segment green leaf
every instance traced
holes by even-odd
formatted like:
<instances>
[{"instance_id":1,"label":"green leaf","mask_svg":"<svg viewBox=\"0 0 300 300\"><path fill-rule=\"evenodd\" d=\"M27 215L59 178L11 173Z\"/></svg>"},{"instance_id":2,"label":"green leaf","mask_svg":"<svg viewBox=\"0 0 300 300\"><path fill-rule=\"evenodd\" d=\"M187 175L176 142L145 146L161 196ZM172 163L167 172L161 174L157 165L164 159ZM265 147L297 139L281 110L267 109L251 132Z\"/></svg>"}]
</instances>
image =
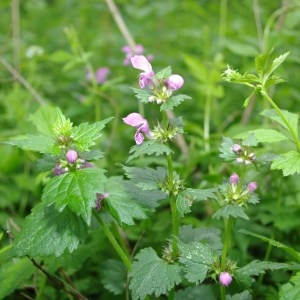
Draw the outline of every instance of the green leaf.
<instances>
[{"instance_id":1,"label":"green leaf","mask_svg":"<svg viewBox=\"0 0 300 300\"><path fill-rule=\"evenodd\" d=\"M267 62L270 56L270 53L262 53L264 54L257 55L255 58L255 66L257 74L258 74L261 78L264 72L265 67L266 69Z\"/></svg>"},{"instance_id":2,"label":"green leaf","mask_svg":"<svg viewBox=\"0 0 300 300\"><path fill-rule=\"evenodd\" d=\"M232 295L226 295L226 300L252 300L252 296L249 291L246 290L241 293L235 294L231 296Z\"/></svg>"},{"instance_id":3,"label":"green leaf","mask_svg":"<svg viewBox=\"0 0 300 300\"><path fill-rule=\"evenodd\" d=\"M32 263L28 258L23 258L21 259L17 259L11 260L5 263L1 264L0 271L0 299L10 299L5 297L9 295L14 291L19 288L22 284L27 279L32 275L35 270L35 268Z\"/></svg>"},{"instance_id":4,"label":"green leaf","mask_svg":"<svg viewBox=\"0 0 300 300\"><path fill-rule=\"evenodd\" d=\"M149 103L149 98L151 95L148 90L142 89L140 89L132 88L133 92L134 91L136 98L140 100L140 102L145 103Z\"/></svg>"},{"instance_id":5,"label":"green leaf","mask_svg":"<svg viewBox=\"0 0 300 300\"><path fill-rule=\"evenodd\" d=\"M268 77L281 65L290 53L291 52L287 52L274 59L269 69L267 70L265 75Z\"/></svg>"},{"instance_id":6,"label":"green leaf","mask_svg":"<svg viewBox=\"0 0 300 300\"><path fill-rule=\"evenodd\" d=\"M237 269L233 271L233 274L238 283L245 287L246 288L250 288L251 285L254 280L251 276L257 276L257 275L265 273L265 270L274 270L286 268L288 267L288 264L282 263L277 263L266 261L260 261L254 260L247 265L241 268Z\"/></svg>"},{"instance_id":7,"label":"green leaf","mask_svg":"<svg viewBox=\"0 0 300 300\"><path fill-rule=\"evenodd\" d=\"M128 225L134 225L134 219L145 219L146 215L143 209L139 204L129 197L123 185L123 179L120 177L110 177L105 186L104 191L109 193L109 196L105 200L107 207L109 211L112 215L118 222L121 226L124 223Z\"/></svg>"},{"instance_id":8,"label":"green leaf","mask_svg":"<svg viewBox=\"0 0 300 300\"><path fill-rule=\"evenodd\" d=\"M234 144L232 139L227 137L223 137L222 140L222 142L220 148L219 147L220 154L219 156L224 159L224 160L229 162L234 160L236 159L236 155L233 151L232 148Z\"/></svg>"},{"instance_id":9,"label":"green leaf","mask_svg":"<svg viewBox=\"0 0 300 300\"><path fill-rule=\"evenodd\" d=\"M289 281L289 282L281 286L279 293L279 300L296 300L300 299L300 272L297 272Z\"/></svg>"},{"instance_id":10,"label":"green leaf","mask_svg":"<svg viewBox=\"0 0 300 300\"><path fill-rule=\"evenodd\" d=\"M100 272L101 276L101 282L106 289L115 295L119 295L123 293L125 289L127 277L127 270L124 264L120 261L113 259L108 259L101 264Z\"/></svg>"},{"instance_id":11,"label":"green leaf","mask_svg":"<svg viewBox=\"0 0 300 300\"><path fill-rule=\"evenodd\" d=\"M275 159L274 160L271 166L272 170L276 169L281 170L283 171L283 175L286 176L292 175L296 173L299 174L300 172L300 153L299 153L295 151L290 151L288 152L283 154L279 157Z\"/></svg>"},{"instance_id":12,"label":"green leaf","mask_svg":"<svg viewBox=\"0 0 300 300\"><path fill-rule=\"evenodd\" d=\"M54 62L57 63L62 63L67 62L73 59L73 55L67 52L62 50L58 50L49 56L49 59Z\"/></svg>"},{"instance_id":13,"label":"green leaf","mask_svg":"<svg viewBox=\"0 0 300 300\"><path fill-rule=\"evenodd\" d=\"M173 108L177 106L182 102L185 100L191 99L192 98L188 96L183 94L179 94L172 96L165 101L160 107L160 111L172 110Z\"/></svg>"},{"instance_id":14,"label":"green leaf","mask_svg":"<svg viewBox=\"0 0 300 300\"><path fill-rule=\"evenodd\" d=\"M43 135L33 135L29 134L27 135L17 136L8 141L4 142L8 144L17 146L25 150L36 151L36 152L45 153L53 153L54 140L52 137Z\"/></svg>"},{"instance_id":15,"label":"green leaf","mask_svg":"<svg viewBox=\"0 0 300 300\"><path fill-rule=\"evenodd\" d=\"M212 287L212 285L206 285L201 285L189 287L188 287L182 290L176 291L175 296L175 300L189 300L202 299L217 300L216 296L214 294Z\"/></svg>"},{"instance_id":16,"label":"green leaf","mask_svg":"<svg viewBox=\"0 0 300 300\"><path fill-rule=\"evenodd\" d=\"M234 138L239 139L245 139L249 137L249 135L253 134L257 142L266 143L272 143L281 141L285 140L289 140L290 139L278 131L271 129L255 129L257 130L252 130L238 134L239 135L234 136Z\"/></svg>"},{"instance_id":17,"label":"green leaf","mask_svg":"<svg viewBox=\"0 0 300 300\"><path fill-rule=\"evenodd\" d=\"M71 131L71 137L72 137L77 148L81 151L88 151L91 146L95 145L95 140L99 138L101 136L100 132L105 126L112 118L108 118L106 119L98 122L92 123L94 124L83 123L78 126L73 127Z\"/></svg>"},{"instance_id":18,"label":"green leaf","mask_svg":"<svg viewBox=\"0 0 300 300\"><path fill-rule=\"evenodd\" d=\"M129 196L133 199L143 207L147 208L153 211L153 208L156 208L159 204L158 202L167 198L167 194L165 192L158 190L145 191L137 187L133 182L129 181L124 181L123 184L125 189Z\"/></svg>"},{"instance_id":19,"label":"green leaf","mask_svg":"<svg viewBox=\"0 0 300 300\"><path fill-rule=\"evenodd\" d=\"M157 190L158 188L158 183L162 182L166 177L167 175L167 171L165 168L159 167L155 169L152 169L147 167L143 168L135 167L131 167L123 166L123 168L128 178L130 178L137 186L143 190Z\"/></svg>"},{"instance_id":20,"label":"green leaf","mask_svg":"<svg viewBox=\"0 0 300 300\"><path fill-rule=\"evenodd\" d=\"M133 159L137 158L142 155L150 155L154 154L157 156L165 154L167 155L171 153L172 151L169 147L159 142L154 140L144 142L140 145L136 145L131 148L129 152L131 154L128 158L126 162L127 163Z\"/></svg>"},{"instance_id":21,"label":"green leaf","mask_svg":"<svg viewBox=\"0 0 300 300\"><path fill-rule=\"evenodd\" d=\"M202 244L206 244L210 246L213 250L218 250L222 249L221 233L220 229L216 228L193 228L192 225L184 225L179 228L179 237L181 241L187 244L193 242L201 242Z\"/></svg>"},{"instance_id":22,"label":"green leaf","mask_svg":"<svg viewBox=\"0 0 300 300\"><path fill-rule=\"evenodd\" d=\"M49 205L54 204L54 207L60 212L64 210L66 206L77 215L83 217L89 225L90 223L92 210L95 206L96 198L96 193L105 193L104 185L107 179L104 174L105 170L94 168L87 168L53 177L47 184L44 189L42 197L42 201L44 201Z\"/></svg>"},{"instance_id":23,"label":"green leaf","mask_svg":"<svg viewBox=\"0 0 300 300\"><path fill-rule=\"evenodd\" d=\"M294 249L283 244L277 241L261 235L254 233L244 229L240 229L239 232L244 234L252 236L258 238L263 241L268 243L271 245L282 249L290 255L297 261L300 262L300 253L295 250Z\"/></svg>"},{"instance_id":24,"label":"green leaf","mask_svg":"<svg viewBox=\"0 0 300 300\"><path fill-rule=\"evenodd\" d=\"M172 289L175 285L181 282L180 270L181 271L180 267L176 264L169 264L157 256L156 252L151 248L144 248L135 256L135 260L132 265L132 269L130 275L131 279L130 284L130 288L132 292L133 300L144 299L148 295L155 294L156 297L165 294Z\"/></svg>"},{"instance_id":25,"label":"green leaf","mask_svg":"<svg viewBox=\"0 0 300 300\"><path fill-rule=\"evenodd\" d=\"M194 242L190 244L185 244L181 242L179 244L180 253L179 262L184 265L185 276L189 282L195 283L199 283L203 282L206 277L207 273L215 261L216 256L216 252L213 251L209 246L199 242Z\"/></svg>"},{"instance_id":26,"label":"green leaf","mask_svg":"<svg viewBox=\"0 0 300 300\"><path fill-rule=\"evenodd\" d=\"M176 200L176 206L180 217L182 217L187 213L191 212L190 208L194 202L208 200L206 199L211 198L215 199L216 197L214 193L217 189L195 189L187 188L187 189L179 193Z\"/></svg>"},{"instance_id":27,"label":"green leaf","mask_svg":"<svg viewBox=\"0 0 300 300\"><path fill-rule=\"evenodd\" d=\"M295 133L298 133L298 124L299 118L298 114L291 113L285 110L281 110L281 112L284 116L290 125L292 129ZM285 128L289 130L289 129L282 119L274 109L268 109L270 110L265 110L261 112L261 116L262 115L278 123L284 127Z\"/></svg>"},{"instance_id":28,"label":"green leaf","mask_svg":"<svg viewBox=\"0 0 300 300\"><path fill-rule=\"evenodd\" d=\"M167 67L159 71L155 74L155 77L159 80L165 79L172 75L172 70L170 66Z\"/></svg>"},{"instance_id":29,"label":"green leaf","mask_svg":"<svg viewBox=\"0 0 300 300\"><path fill-rule=\"evenodd\" d=\"M52 129L52 125L55 121L57 114L57 110L54 106L46 105L39 108L39 109L29 116L29 120L35 125L37 131L44 135L49 136L53 136L54 133Z\"/></svg>"},{"instance_id":30,"label":"green leaf","mask_svg":"<svg viewBox=\"0 0 300 300\"><path fill-rule=\"evenodd\" d=\"M30 257L55 255L60 257L67 248L71 252L77 248L80 241L83 241L87 235L87 228L85 222L67 208L60 212L59 212L52 206L46 206L45 203L40 203L32 209L31 214L27 216L20 233L16 237L13 248L14 255L19 256L29 255Z\"/></svg>"},{"instance_id":31,"label":"green leaf","mask_svg":"<svg viewBox=\"0 0 300 300\"><path fill-rule=\"evenodd\" d=\"M249 217L245 214L244 210L245 209L237 204L227 204L219 209L218 211L214 213L212 217L216 219L224 218L228 219L230 216L234 218L240 218L244 219L249 220Z\"/></svg>"},{"instance_id":32,"label":"green leaf","mask_svg":"<svg viewBox=\"0 0 300 300\"><path fill-rule=\"evenodd\" d=\"M52 126L52 130L55 136L59 136L61 135L65 136L69 136L72 128L72 122L64 116L60 109L57 106L56 111L56 117L54 122Z\"/></svg>"}]
</instances>

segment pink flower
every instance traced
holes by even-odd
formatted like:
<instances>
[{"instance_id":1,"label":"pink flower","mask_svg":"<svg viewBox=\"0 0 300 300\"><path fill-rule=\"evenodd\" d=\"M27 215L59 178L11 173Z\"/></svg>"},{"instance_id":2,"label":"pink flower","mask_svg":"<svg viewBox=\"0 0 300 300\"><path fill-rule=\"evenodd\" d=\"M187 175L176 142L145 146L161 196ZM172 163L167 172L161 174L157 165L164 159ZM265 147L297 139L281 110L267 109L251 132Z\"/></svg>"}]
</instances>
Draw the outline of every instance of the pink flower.
<instances>
[{"instance_id":1,"label":"pink flower","mask_svg":"<svg viewBox=\"0 0 300 300\"><path fill-rule=\"evenodd\" d=\"M168 89L173 90L177 90L181 88L184 83L184 79L179 75L175 74L173 75L171 75L166 81L166 85Z\"/></svg>"},{"instance_id":2,"label":"pink flower","mask_svg":"<svg viewBox=\"0 0 300 300\"><path fill-rule=\"evenodd\" d=\"M247 187L247 188L250 193L254 192L257 188L257 183L255 182L250 182Z\"/></svg>"},{"instance_id":3,"label":"pink flower","mask_svg":"<svg viewBox=\"0 0 300 300\"><path fill-rule=\"evenodd\" d=\"M77 152L74 150L68 150L68 152L66 154L66 158L69 163L74 164L76 161L78 157L78 156Z\"/></svg>"},{"instance_id":4,"label":"pink flower","mask_svg":"<svg viewBox=\"0 0 300 300\"><path fill-rule=\"evenodd\" d=\"M149 62L145 56L141 55L136 55L132 57L131 58L131 62L134 68L139 69L145 71L139 74L139 84L141 88L144 88L149 86L152 82L152 78L154 75L151 64Z\"/></svg>"},{"instance_id":5,"label":"pink flower","mask_svg":"<svg viewBox=\"0 0 300 300\"><path fill-rule=\"evenodd\" d=\"M219 281L221 285L225 286L229 286L232 281L232 276L227 272L221 272L219 276Z\"/></svg>"},{"instance_id":6,"label":"pink flower","mask_svg":"<svg viewBox=\"0 0 300 300\"><path fill-rule=\"evenodd\" d=\"M232 147L233 152L238 153L239 153L243 150L242 149L241 145L237 144L234 144Z\"/></svg>"},{"instance_id":7,"label":"pink flower","mask_svg":"<svg viewBox=\"0 0 300 300\"><path fill-rule=\"evenodd\" d=\"M102 84L107 80L107 76L108 76L110 72L109 68L105 67L101 67L103 68L98 68L96 72L96 79L97 83Z\"/></svg>"},{"instance_id":8,"label":"pink flower","mask_svg":"<svg viewBox=\"0 0 300 300\"><path fill-rule=\"evenodd\" d=\"M143 143L144 139L144 133L147 137L151 138L152 136L152 134L150 130L149 129L149 125L147 120L143 118L140 114L136 113L132 113L127 116L128 117L123 118L124 123L125 123L136 128L137 130L135 134L135 141L137 145L139 145Z\"/></svg>"},{"instance_id":9,"label":"pink flower","mask_svg":"<svg viewBox=\"0 0 300 300\"><path fill-rule=\"evenodd\" d=\"M233 173L230 177L230 179L229 180L231 185L237 185L239 181L239 176L235 173Z\"/></svg>"}]
</instances>

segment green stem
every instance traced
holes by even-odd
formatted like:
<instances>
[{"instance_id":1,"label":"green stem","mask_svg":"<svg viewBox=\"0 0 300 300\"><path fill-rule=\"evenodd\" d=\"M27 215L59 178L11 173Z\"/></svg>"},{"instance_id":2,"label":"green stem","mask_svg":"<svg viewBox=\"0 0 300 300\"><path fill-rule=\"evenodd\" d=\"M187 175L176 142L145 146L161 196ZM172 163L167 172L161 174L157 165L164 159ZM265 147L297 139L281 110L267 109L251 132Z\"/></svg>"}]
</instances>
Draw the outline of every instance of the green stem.
<instances>
[{"instance_id":1,"label":"green stem","mask_svg":"<svg viewBox=\"0 0 300 300\"><path fill-rule=\"evenodd\" d=\"M225 270L227 254L231 239L231 229L233 225L234 221L235 220L231 217L229 217L227 221L224 218L225 228L225 232L223 248L222 252L221 261L221 270L223 271Z\"/></svg>"},{"instance_id":2,"label":"green stem","mask_svg":"<svg viewBox=\"0 0 300 300\"><path fill-rule=\"evenodd\" d=\"M210 137L210 123L211 107L211 103L212 99L210 91L208 91L206 95L205 109L204 116L204 133L203 133L205 149L208 152L210 149L210 145L209 141Z\"/></svg>"},{"instance_id":3,"label":"green stem","mask_svg":"<svg viewBox=\"0 0 300 300\"><path fill-rule=\"evenodd\" d=\"M93 211L93 213L98 222L101 226L105 234L120 257L124 263L128 270L132 269L131 268L131 262L129 257L123 250L121 246L120 246L108 227L97 212Z\"/></svg>"},{"instance_id":4,"label":"green stem","mask_svg":"<svg viewBox=\"0 0 300 300\"><path fill-rule=\"evenodd\" d=\"M226 298L226 291L224 286L220 284L220 288L221 300L225 300Z\"/></svg>"},{"instance_id":5,"label":"green stem","mask_svg":"<svg viewBox=\"0 0 300 300\"><path fill-rule=\"evenodd\" d=\"M263 96L271 105L275 110L286 126L291 134L295 143L297 147L298 152L300 152L300 142L299 142L297 133L295 132L286 118L282 112L272 99L270 97L264 87L262 87L261 92L261 93Z\"/></svg>"}]
</instances>

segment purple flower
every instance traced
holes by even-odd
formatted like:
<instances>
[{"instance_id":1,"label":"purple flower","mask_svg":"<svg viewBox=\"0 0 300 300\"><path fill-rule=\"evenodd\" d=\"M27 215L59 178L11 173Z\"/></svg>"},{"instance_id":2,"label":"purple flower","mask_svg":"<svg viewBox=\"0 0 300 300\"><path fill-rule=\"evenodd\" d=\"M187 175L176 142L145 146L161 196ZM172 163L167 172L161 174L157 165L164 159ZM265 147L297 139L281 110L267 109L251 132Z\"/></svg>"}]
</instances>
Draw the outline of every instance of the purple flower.
<instances>
[{"instance_id":1,"label":"purple flower","mask_svg":"<svg viewBox=\"0 0 300 300\"><path fill-rule=\"evenodd\" d=\"M179 75L176 74L172 75L166 80L166 84L167 88L174 91L180 89L184 83L184 79Z\"/></svg>"},{"instance_id":2,"label":"purple flower","mask_svg":"<svg viewBox=\"0 0 300 300\"><path fill-rule=\"evenodd\" d=\"M140 114L136 113L132 113L127 116L128 117L123 118L124 123L125 123L136 128L137 130L135 134L135 141L137 145L139 145L143 143L144 139L144 134L149 137L151 138L152 136L152 134L150 130L149 129L149 125L147 120L143 118Z\"/></svg>"},{"instance_id":3,"label":"purple flower","mask_svg":"<svg viewBox=\"0 0 300 300\"><path fill-rule=\"evenodd\" d=\"M98 68L96 72L96 80L98 84L102 84L107 81L107 76L108 76L110 72L109 68L105 67L101 67L103 68Z\"/></svg>"},{"instance_id":4,"label":"purple flower","mask_svg":"<svg viewBox=\"0 0 300 300\"><path fill-rule=\"evenodd\" d=\"M96 193L96 199L97 197L96 202L96 210L100 210L101 208L101 204L102 200L108 197L109 195L109 193L107 192L103 192L105 193Z\"/></svg>"},{"instance_id":5,"label":"purple flower","mask_svg":"<svg viewBox=\"0 0 300 300\"><path fill-rule=\"evenodd\" d=\"M257 188L257 183L255 182L250 182L247 187L247 188L250 193L254 192Z\"/></svg>"},{"instance_id":6,"label":"purple flower","mask_svg":"<svg viewBox=\"0 0 300 300\"><path fill-rule=\"evenodd\" d=\"M58 163L57 163L52 171L53 171L54 175L58 176L59 175L66 173L66 170Z\"/></svg>"},{"instance_id":7,"label":"purple flower","mask_svg":"<svg viewBox=\"0 0 300 300\"><path fill-rule=\"evenodd\" d=\"M105 83L110 72L109 68L105 67L102 67L97 69L95 75L94 75L90 72L87 73L86 78L88 81L92 81L95 76L96 81L98 84L102 84Z\"/></svg>"},{"instance_id":8,"label":"purple flower","mask_svg":"<svg viewBox=\"0 0 300 300\"><path fill-rule=\"evenodd\" d=\"M221 285L225 286L229 286L232 281L232 276L227 272L221 272L219 276L219 281Z\"/></svg>"},{"instance_id":9,"label":"purple flower","mask_svg":"<svg viewBox=\"0 0 300 300\"><path fill-rule=\"evenodd\" d=\"M239 181L239 176L235 173L233 173L230 177L230 179L229 180L231 185L237 185Z\"/></svg>"},{"instance_id":10,"label":"purple flower","mask_svg":"<svg viewBox=\"0 0 300 300\"><path fill-rule=\"evenodd\" d=\"M145 71L139 74L139 84L141 88L144 88L149 86L152 82L152 78L154 75L151 64L149 62L145 56L141 55L136 55L132 57L131 58L131 62L134 68L139 69Z\"/></svg>"},{"instance_id":11,"label":"purple flower","mask_svg":"<svg viewBox=\"0 0 300 300\"><path fill-rule=\"evenodd\" d=\"M68 150L68 152L66 154L66 158L69 163L74 164L76 161L78 157L78 156L77 152L74 150Z\"/></svg>"}]
</instances>

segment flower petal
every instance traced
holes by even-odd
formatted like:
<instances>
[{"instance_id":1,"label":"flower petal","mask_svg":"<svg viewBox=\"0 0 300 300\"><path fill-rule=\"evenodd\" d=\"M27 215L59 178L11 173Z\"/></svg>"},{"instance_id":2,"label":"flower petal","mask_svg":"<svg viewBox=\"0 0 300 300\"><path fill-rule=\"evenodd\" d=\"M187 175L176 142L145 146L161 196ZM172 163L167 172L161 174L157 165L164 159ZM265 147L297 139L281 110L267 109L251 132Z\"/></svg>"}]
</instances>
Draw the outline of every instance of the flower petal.
<instances>
[{"instance_id":1,"label":"flower petal","mask_svg":"<svg viewBox=\"0 0 300 300\"><path fill-rule=\"evenodd\" d=\"M132 113L127 116L128 117L123 118L124 123L125 123L131 126L138 127L142 125L146 122L148 122L138 113Z\"/></svg>"},{"instance_id":2,"label":"flower petal","mask_svg":"<svg viewBox=\"0 0 300 300\"><path fill-rule=\"evenodd\" d=\"M136 55L132 57L131 58L131 62L134 68L136 68L145 71L147 73L148 73L152 72L152 68L151 64L150 64L145 56L141 55Z\"/></svg>"},{"instance_id":3,"label":"flower petal","mask_svg":"<svg viewBox=\"0 0 300 300\"><path fill-rule=\"evenodd\" d=\"M144 135L137 130L135 134L135 138L134 136L136 144L139 145L143 143L144 139Z\"/></svg>"}]
</instances>

